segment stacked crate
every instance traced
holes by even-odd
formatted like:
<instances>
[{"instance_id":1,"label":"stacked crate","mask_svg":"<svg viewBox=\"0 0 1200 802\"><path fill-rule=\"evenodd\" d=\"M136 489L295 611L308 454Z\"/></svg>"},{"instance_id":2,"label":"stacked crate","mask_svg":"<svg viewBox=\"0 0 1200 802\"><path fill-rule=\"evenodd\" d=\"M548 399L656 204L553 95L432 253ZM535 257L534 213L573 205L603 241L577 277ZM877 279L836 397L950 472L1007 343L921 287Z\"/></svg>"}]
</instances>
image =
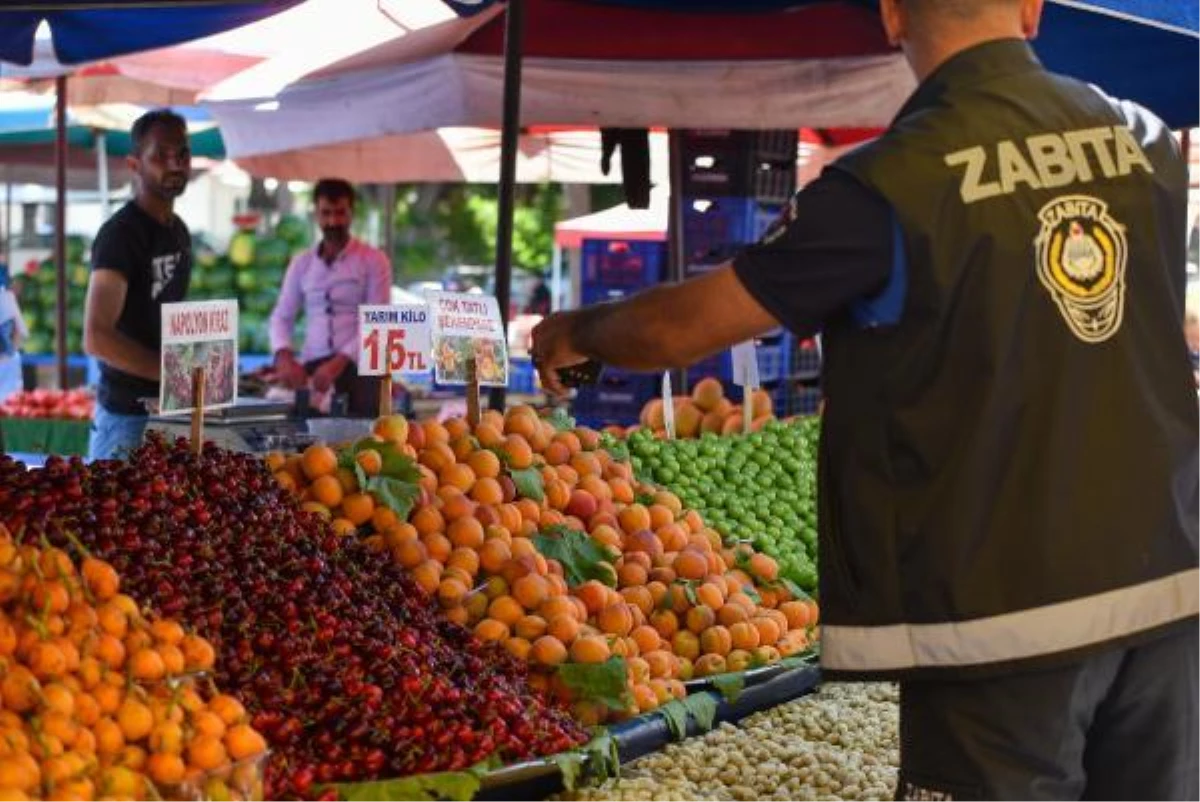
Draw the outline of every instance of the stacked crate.
<instances>
[{"instance_id":1,"label":"stacked crate","mask_svg":"<svg viewBox=\"0 0 1200 802\"><path fill-rule=\"evenodd\" d=\"M666 278L667 244L662 242L586 239L582 242L581 299L584 306L620 299L645 288L659 284ZM636 422L644 404L657 395L659 376L655 374L639 374L609 368L605 370L598 384L579 389L573 405L573 413L579 423L595 427L613 424L628 425Z\"/></svg>"},{"instance_id":2,"label":"stacked crate","mask_svg":"<svg viewBox=\"0 0 1200 802\"><path fill-rule=\"evenodd\" d=\"M683 132L680 137L685 165L684 188L684 230L685 276L700 275L725 262L745 246L756 241L779 216L795 190L798 139L796 130L751 131L743 130L696 130ZM790 411L789 377L795 349L794 338L781 328L757 341L761 385L773 396L777 413L781 415ZM727 351L688 368L689 384L709 375L721 379L731 397L741 397L733 388L731 357Z\"/></svg>"}]
</instances>

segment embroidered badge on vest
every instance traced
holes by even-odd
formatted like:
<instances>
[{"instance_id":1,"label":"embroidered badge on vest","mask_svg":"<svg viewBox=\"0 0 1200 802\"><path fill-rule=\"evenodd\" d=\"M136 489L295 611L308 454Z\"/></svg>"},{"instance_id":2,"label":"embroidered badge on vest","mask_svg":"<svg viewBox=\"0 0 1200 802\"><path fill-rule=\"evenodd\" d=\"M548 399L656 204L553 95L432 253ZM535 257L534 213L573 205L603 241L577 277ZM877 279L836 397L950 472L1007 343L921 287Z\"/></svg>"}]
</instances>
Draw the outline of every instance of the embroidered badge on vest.
<instances>
[{"instance_id":1,"label":"embroidered badge on vest","mask_svg":"<svg viewBox=\"0 0 1200 802\"><path fill-rule=\"evenodd\" d=\"M1104 202L1094 197L1079 195L1068 195L1059 197L1042 207L1038 214L1042 224L1036 242L1038 276L1058 307L1071 331L1080 339L1089 343L1103 342L1115 334L1121 325L1123 314L1127 245L1123 226L1111 217Z\"/></svg>"}]
</instances>

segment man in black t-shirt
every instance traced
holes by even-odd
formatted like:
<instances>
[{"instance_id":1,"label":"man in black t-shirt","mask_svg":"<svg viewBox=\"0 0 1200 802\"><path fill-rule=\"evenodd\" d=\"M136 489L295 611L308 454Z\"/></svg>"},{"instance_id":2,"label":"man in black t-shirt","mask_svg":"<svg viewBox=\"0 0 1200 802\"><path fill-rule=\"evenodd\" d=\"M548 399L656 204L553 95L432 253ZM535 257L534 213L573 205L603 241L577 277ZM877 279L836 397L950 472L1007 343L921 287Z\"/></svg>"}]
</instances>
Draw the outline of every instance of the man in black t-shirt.
<instances>
[{"instance_id":1,"label":"man in black t-shirt","mask_svg":"<svg viewBox=\"0 0 1200 802\"><path fill-rule=\"evenodd\" d=\"M181 302L187 294L192 262L191 237L186 225L173 211L174 202L185 190L190 174L190 153L185 120L166 109L147 112L132 127L133 153L126 159L134 177L135 197L103 225L94 241L84 327L85 351L99 360L101 375L96 413L89 445L91 459L116 458L140 444L148 417L143 399L159 396L162 303Z\"/></svg>"}]
</instances>

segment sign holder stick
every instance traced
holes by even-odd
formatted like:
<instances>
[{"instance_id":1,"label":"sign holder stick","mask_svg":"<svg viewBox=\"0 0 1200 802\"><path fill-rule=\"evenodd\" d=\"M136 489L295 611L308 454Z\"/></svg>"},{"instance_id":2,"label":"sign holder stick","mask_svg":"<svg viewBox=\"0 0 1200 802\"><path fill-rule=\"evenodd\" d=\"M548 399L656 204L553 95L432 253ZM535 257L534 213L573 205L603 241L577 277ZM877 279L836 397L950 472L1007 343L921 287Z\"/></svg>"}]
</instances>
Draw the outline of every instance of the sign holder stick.
<instances>
[{"instance_id":1,"label":"sign holder stick","mask_svg":"<svg viewBox=\"0 0 1200 802\"><path fill-rule=\"evenodd\" d=\"M466 391L467 417L469 425L474 429L480 423L480 386L478 378L476 359L473 355L467 359L466 367L467 379Z\"/></svg>"},{"instance_id":2,"label":"sign holder stick","mask_svg":"<svg viewBox=\"0 0 1200 802\"><path fill-rule=\"evenodd\" d=\"M193 405L191 421L191 445L195 454L201 455L203 447L204 425L204 405L206 378L206 372L204 367L194 367L192 373L192 401Z\"/></svg>"},{"instance_id":3,"label":"sign holder stick","mask_svg":"<svg viewBox=\"0 0 1200 802\"><path fill-rule=\"evenodd\" d=\"M380 387L379 406L379 416L390 416L393 411L392 399L393 393L393 381L391 373L387 373L382 378Z\"/></svg>"},{"instance_id":4,"label":"sign holder stick","mask_svg":"<svg viewBox=\"0 0 1200 802\"><path fill-rule=\"evenodd\" d=\"M753 395L756 388L747 380L743 387L743 434L749 434L751 430L753 418Z\"/></svg>"}]
</instances>

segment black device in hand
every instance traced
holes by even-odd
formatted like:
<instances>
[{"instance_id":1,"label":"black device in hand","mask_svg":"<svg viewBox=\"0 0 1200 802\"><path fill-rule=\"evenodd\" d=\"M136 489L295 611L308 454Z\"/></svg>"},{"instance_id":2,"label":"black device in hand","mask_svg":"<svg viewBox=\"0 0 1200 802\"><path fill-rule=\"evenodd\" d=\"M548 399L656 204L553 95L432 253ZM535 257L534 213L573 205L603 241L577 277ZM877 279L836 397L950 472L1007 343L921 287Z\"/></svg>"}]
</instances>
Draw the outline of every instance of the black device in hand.
<instances>
[{"instance_id":1,"label":"black device in hand","mask_svg":"<svg viewBox=\"0 0 1200 802\"><path fill-rule=\"evenodd\" d=\"M597 384L604 366L597 360L587 360L585 362L557 369L556 373L563 386L567 388L575 388ZM538 368L536 358L533 363Z\"/></svg>"}]
</instances>

